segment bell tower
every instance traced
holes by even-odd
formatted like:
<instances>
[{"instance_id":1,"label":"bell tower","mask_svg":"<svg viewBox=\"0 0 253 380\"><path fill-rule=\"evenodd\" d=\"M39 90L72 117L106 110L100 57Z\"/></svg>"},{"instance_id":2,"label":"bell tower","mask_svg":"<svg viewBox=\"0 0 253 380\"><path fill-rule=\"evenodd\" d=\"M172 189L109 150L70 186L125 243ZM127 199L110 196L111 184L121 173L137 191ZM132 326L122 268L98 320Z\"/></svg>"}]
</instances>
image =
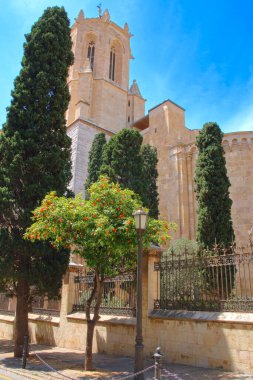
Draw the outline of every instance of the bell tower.
<instances>
[{"instance_id":1,"label":"bell tower","mask_svg":"<svg viewBox=\"0 0 253 380\"><path fill-rule=\"evenodd\" d=\"M88 155L93 139L98 132L104 132L108 138L122 129L129 126L135 119L144 116L145 99L143 99L136 83L129 88L129 64L132 57L130 46L130 39L132 35L129 31L127 23L122 28L110 20L110 15L107 9L102 13L100 8L99 17L95 18L86 18L83 11L80 12L71 30L74 58L74 63L69 71L68 82L71 98L66 116L67 122L67 133L72 139L72 164L73 176L70 187L75 193L84 192L84 183L87 175Z\"/></svg>"},{"instance_id":2,"label":"bell tower","mask_svg":"<svg viewBox=\"0 0 253 380\"><path fill-rule=\"evenodd\" d=\"M131 34L126 23L123 29L111 21L109 13L106 9L101 16L96 18L86 18L81 10L72 28L73 49L75 60L73 65L70 70L68 79L71 97L69 108L67 114L67 125L72 124L76 119L88 120L98 125L103 128L116 132L129 125L128 118L129 65L129 62L132 57L130 47L130 42ZM144 106L145 100L141 98Z\"/></svg>"}]
</instances>

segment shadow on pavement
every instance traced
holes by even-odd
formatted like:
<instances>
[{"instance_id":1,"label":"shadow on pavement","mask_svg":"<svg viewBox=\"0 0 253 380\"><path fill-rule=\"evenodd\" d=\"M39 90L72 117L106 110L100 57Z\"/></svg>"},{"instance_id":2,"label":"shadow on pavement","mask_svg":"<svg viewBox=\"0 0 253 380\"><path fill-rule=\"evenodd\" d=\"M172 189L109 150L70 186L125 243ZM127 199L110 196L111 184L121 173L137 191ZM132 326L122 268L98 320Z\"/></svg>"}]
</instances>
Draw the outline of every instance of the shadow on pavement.
<instances>
[{"instance_id":1,"label":"shadow on pavement","mask_svg":"<svg viewBox=\"0 0 253 380\"><path fill-rule=\"evenodd\" d=\"M83 368L84 356L83 351L69 349L57 347L52 347L35 344L30 344L30 354L27 363L26 370L21 370L21 360L13 357L13 350L14 346L12 341L0 339L0 364L7 369L20 370L28 376L32 374L38 379L59 378L58 374L53 375L54 370L58 371L63 375L70 379L83 380L94 379L101 380L118 379L123 378L133 373L134 363L133 358L127 357L120 357L104 354L93 354L93 365L95 370L91 372L84 372ZM162 375L161 380L208 380L252 380L253 376L239 374L218 370L193 367L182 365L163 363ZM145 363L145 367L153 367L145 373L146 380L150 380L154 378L154 359L148 359ZM42 360L46 362L48 366L41 362L35 354L36 352Z\"/></svg>"}]
</instances>

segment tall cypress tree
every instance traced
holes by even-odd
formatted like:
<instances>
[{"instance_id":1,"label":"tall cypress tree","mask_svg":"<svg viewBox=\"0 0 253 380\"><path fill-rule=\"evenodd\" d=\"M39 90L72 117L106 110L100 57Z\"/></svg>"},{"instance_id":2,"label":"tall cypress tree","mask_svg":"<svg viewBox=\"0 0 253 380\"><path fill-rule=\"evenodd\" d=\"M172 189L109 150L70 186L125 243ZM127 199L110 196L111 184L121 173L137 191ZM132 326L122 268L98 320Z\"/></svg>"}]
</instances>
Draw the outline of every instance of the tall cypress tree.
<instances>
[{"instance_id":1,"label":"tall cypress tree","mask_svg":"<svg viewBox=\"0 0 253 380\"><path fill-rule=\"evenodd\" d=\"M98 133L95 137L92 143L92 145L89 153L88 174L87 181L86 179L85 185L85 189L87 189L95 182L99 179L99 174L102 163L102 156L103 148L106 143L106 138L104 133Z\"/></svg>"},{"instance_id":2,"label":"tall cypress tree","mask_svg":"<svg viewBox=\"0 0 253 380\"><path fill-rule=\"evenodd\" d=\"M114 181L118 182L124 188L128 188L140 195L143 194L142 167L142 160L140 151L143 138L137 130L129 129L122 129L117 135L113 136L109 142L104 146L103 155L103 163L101 169L101 174L106 174Z\"/></svg>"},{"instance_id":3,"label":"tall cypress tree","mask_svg":"<svg viewBox=\"0 0 253 380\"><path fill-rule=\"evenodd\" d=\"M158 219L159 211L158 207L159 203L159 198L157 184L158 173L157 168L158 159L157 156L157 149L149 145L143 145L141 148L142 163L143 183L144 187L142 195L142 199L144 204L149 210L149 215L154 218Z\"/></svg>"},{"instance_id":4,"label":"tall cypress tree","mask_svg":"<svg viewBox=\"0 0 253 380\"><path fill-rule=\"evenodd\" d=\"M70 149L71 143L66 134L65 120L64 116L69 102L69 93L66 80L68 68L73 63L69 22L64 8L54 7L45 10L44 14L33 26L30 34L26 35L21 71L14 83L11 105L8 110L6 123L3 128L3 133L0 137L0 280L2 288L8 288L17 295L17 303L15 327L15 343L14 356L21 356L21 348L24 335L28 334L28 310L32 292L41 293L47 292L50 297L59 291L62 276L67 267L69 254L67 250L60 253L56 251L46 243L32 244L23 240L23 234L31 222L31 212L41 201L47 192L55 189L59 195L65 193L71 177Z\"/></svg>"},{"instance_id":5,"label":"tall cypress tree","mask_svg":"<svg viewBox=\"0 0 253 380\"><path fill-rule=\"evenodd\" d=\"M212 249L216 243L220 246L229 247L234 239L234 233L232 224L231 213L232 200L230 199L229 192L230 182L227 175L226 164L222 142L223 134L217 124L209 122L205 124L197 137L197 146L199 150L199 154L197 162L195 175L196 195L198 205L197 212L198 218L196 238L202 247Z\"/></svg>"},{"instance_id":6,"label":"tall cypress tree","mask_svg":"<svg viewBox=\"0 0 253 380\"><path fill-rule=\"evenodd\" d=\"M109 176L112 181L120 183L123 188L128 188L134 190L141 198L145 207L149 209L149 215L157 219L159 214L158 207L159 199L156 181L158 177L157 166L158 161L156 148L152 147L149 145L142 145L143 138L137 130L131 129L122 129L117 135L113 136L109 142L103 146L102 164L100 174L105 174Z\"/></svg>"}]
</instances>

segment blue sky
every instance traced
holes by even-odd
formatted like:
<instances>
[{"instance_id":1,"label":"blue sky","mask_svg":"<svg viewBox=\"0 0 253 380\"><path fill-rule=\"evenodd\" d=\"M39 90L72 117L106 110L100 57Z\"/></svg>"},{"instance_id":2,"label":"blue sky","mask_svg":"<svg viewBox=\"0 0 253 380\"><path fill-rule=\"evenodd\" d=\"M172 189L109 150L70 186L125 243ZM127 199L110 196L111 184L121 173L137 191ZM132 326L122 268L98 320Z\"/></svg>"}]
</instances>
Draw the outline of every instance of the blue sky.
<instances>
[{"instance_id":1,"label":"blue sky","mask_svg":"<svg viewBox=\"0 0 253 380\"><path fill-rule=\"evenodd\" d=\"M131 80L136 79L142 94L147 100L146 111L168 98L186 109L186 126L191 129L200 128L206 121L217 121L224 132L253 130L253 0L130 0L101 0L103 10L108 8L112 20L122 27L126 21L133 36L131 46L134 59L131 63ZM23 50L24 34L29 32L33 24L48 6L63 5L67 11L72 24L80 9L84 10L86 17L96 17L99 0L0 0L1 9L0 18L0 46L2 53L0 64L1 77L0 118L0 126L6 119L6 108L10 103L10 93L13 87L13 80L19 73Z\"/></svg>"}]
</instances>

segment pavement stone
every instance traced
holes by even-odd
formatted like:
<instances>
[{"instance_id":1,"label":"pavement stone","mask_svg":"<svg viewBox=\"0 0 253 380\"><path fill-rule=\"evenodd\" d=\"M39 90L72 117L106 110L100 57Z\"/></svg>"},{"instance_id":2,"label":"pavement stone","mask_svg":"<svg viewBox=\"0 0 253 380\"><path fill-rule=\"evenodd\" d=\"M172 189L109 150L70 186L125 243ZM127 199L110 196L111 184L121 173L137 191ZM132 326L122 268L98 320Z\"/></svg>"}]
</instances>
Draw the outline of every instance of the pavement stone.
<instances>
[{"instance_id":1,"label":"pavement stone","mask_svg":"<svg viewBox=\"0 0 253 380\"><path fill-rule=\"evenodd\" d=\"M103 354L94 354L94 371L90 372L83 370L83 363L84 355L83 351L57 347L52 347L35 344L30 344L30 355L27 361L27 365L26 369L21 369L21 359L13 358L13 342L9 340L4 340L0 339L0 367L7 369L11 372L22 375L28 379L37 380L61 379L62 380L91 380L96 379L101 380L120 379L132 374L134 363L133 358L127 357L119 357ZM163 363L161 380L209 380L253 380L253 375L248 375L212 369L201 368L175 364ZM152 368L144 373L146 380L150 380L154 378L154 368ZM35 356L35 352L51 367L59 372L55 372L48 367ZM154 360L148 359L145 363L145 367L153 366Z\"/></svg>"}]
</instances>

